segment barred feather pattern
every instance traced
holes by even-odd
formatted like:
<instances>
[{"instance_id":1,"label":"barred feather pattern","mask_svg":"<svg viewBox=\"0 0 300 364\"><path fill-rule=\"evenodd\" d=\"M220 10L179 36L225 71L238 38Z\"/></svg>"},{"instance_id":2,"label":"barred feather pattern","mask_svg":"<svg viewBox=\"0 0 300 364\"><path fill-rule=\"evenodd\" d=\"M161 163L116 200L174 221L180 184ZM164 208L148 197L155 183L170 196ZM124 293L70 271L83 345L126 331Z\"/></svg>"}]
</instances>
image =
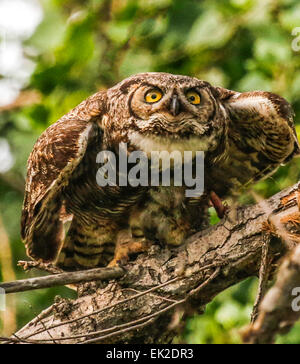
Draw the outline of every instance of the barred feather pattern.
<instances>
[{"instance_id":1,"label":"barred feather pattern","mask_svg":"<svg viewBox=\"0 0 300 364\"><path fill-rule=\"evenodd\" d=\"M122 237L126 236L133 241L159 241L170 246L177 246L183 243L188 236L207 225L207 212L210 191L215 191L222 197L231 196L244 186L265 177L299 153L299 146L293 123L293 112L287 101L276 95L264 92L240 93L212 86L207 82L190 77L159 73L145 73L130 77L108 90L99 92L84 101L44 132L35 145L28 161L28 171L21 225L22 238L26 245L28 255L35 259L55 263L64 269L80 269L107 265L115 255ZM97 168L96 157L99 152L105 150L114 151L118 157L119 143L128 143L128 153L141 149L150 157L151 151L204 151L206 156L205 193L199 198L186 198L185 193L187 186L177 187L141 187L99 186L96 181ZM158 91L161 96L157 102L150 103L145 101L145 95L152 90ZM200 102L195 105L187 96L190 90L199 94Z\"/></svg>"}]
</instances>

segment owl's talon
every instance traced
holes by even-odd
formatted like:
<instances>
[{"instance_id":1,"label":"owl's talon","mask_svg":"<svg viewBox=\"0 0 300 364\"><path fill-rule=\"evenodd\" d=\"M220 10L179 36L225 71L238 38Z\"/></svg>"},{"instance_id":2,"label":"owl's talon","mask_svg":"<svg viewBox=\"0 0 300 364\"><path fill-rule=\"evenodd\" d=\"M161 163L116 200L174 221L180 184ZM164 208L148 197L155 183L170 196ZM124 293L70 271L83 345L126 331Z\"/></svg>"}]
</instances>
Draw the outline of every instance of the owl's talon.
<instances>
[{"instance_id":1,"label":"owl's talon","mask_svg":"<svg viewBox=\"0 0 300 364\"><path fill-rule=\"evenodd\" d=\"M118 245L117 245L114 258L108 265L108 267L113 267L125 265L129 260L130 255L146 252L150 248L151 244L152 243L147 240L144 239L137 241L133 239L122 243L121 241Z\"/></svg>"},{"instance_id":2,"label":"owl's talon","mask_svg":"<svg viewBox=\"0 0 300 364\"><path fill-rule=\"evenodd\" d=\"M124 267L129 260L129 257L128 252L123 251L119 253L117 253L117 254L113 260L109 263L107 267L113 268L116 267ZM125 255L122 255L123 254Z\"/></svg>"},{"instance_id":3,"label":"owl's talon","mask_svg":"<svg viewBox=\"0 0 300 364\"><path fill-rule=\"evenodd\" d=\"M115 259L115 258L106 266L109 268L110 268L120 267L120 263L119 265L120 261L118 260Z\"/></svg>"}]
</instances>

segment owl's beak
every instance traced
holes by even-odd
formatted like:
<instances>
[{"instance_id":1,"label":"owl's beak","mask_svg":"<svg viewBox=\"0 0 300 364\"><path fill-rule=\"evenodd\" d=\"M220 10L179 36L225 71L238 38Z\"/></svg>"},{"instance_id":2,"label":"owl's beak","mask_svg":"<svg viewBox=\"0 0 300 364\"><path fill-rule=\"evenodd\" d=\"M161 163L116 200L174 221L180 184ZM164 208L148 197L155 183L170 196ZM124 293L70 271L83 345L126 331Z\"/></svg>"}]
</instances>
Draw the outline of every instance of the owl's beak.
<instances>
[{"instance_id":1,"label":"owl's beak","mask_svg":"<svg viewBox=\"0 0 300 364\"><path fill-rule=\"evenodd\" d=\"M170 109L171 113L173 116L177 116L180 112L180 106L181 108L180 101L178 99L178 95L173 95L170 105Z\"/></svg>"}]
</instances>

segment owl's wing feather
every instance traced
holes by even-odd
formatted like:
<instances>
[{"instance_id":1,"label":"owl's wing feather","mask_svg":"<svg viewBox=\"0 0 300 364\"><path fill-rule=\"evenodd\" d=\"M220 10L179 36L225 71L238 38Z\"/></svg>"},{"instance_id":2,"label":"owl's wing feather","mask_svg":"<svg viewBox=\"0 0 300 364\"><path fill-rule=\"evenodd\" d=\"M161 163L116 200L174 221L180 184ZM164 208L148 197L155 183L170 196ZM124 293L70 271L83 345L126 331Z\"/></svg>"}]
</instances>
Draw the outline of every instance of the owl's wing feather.
<instances>
[{"instance_id":1,"label":"owl's wing feather","mask_svg":"<svg viewBox=\"0 0 300 364\"><path fill-rule=\"evenodd\" d=\"M283 98L273 93L260 91L240 93L219 88L222 92L223 103L228 111L231 119L230 128L229 132L233 134L236 132L243 133L245 144L252 145L268 154L270 158L284 163L286 159L290 159L291 155L299 154L300 148L294 124L294 112L290 104ZM259 138L259 141L264 143L259 145L254 142L255 137ZM273 152L276 155L272 156Z\"/></svg>"},{"instance_id":2,"label":"owl's wing feather","mask_svg":"<svg viewBox=\"0 0 300 364\"><path fill-rule=\"evenodd\" d=\"M215 191L222 197L234 194L242 188L268 176L275 171L281 164L286 163L296 155L300 155L300 148L294 125L294 113L290 104L283 98L272 93L260 91L240 93L220 88L216 88L217 94L228 116L228 148L226 156L226 161L222 161L219 166L215 166L214 171L211 172L210 177L213 182ZM222 180L222 184L217 182Z\"/></svg>"},{"instance_id":3,"label":"owl's wing feather","mask_svg":"<svg viewBox=\"0 0 300 364\"><path fill-rule=\"evenodd\" d=\"M28 255L36 259L40 259L44 261L51 261L55 260L62 244L63 225L60 216L64 208L61 193L62 188L67 185L70 177L84 156L89 143L93 142L102 133L97 123L104 111L105 92L100 92L85 101L46 130L37 141L28 160L28 169L21 223L21 236L26 245Z\"/></svg>"}]
</instances>

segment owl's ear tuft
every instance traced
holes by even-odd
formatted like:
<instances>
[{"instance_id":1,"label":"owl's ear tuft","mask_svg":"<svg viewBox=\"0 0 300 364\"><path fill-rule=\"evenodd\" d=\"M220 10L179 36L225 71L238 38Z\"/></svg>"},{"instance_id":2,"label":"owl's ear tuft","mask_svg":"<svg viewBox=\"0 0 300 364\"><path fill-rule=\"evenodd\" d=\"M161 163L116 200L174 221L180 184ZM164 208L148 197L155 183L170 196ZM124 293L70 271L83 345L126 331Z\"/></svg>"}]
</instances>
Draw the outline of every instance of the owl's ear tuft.
<instances>
[{"instance_id":1,"label":"owl's ear tuft","mask_svg":"<svg viewBox=\"0 0 300 364\"><path fill-rule=\"evenodd\" d=\"M227 100L234 95L237 94L235 91L230 90L220 87L211 87L211 90L215 98L221 101L225 101Z\"/></svg>"},{"instance_id":2,"label":"owl's ear tuft","mask_svg":"<svg viewBox=\"0 0 300 364\"><path fill-rule=\"evenodd\" d=\"M141 78L136 77L134 78L128 79L124 81L121 83L119 88L122 93L124 94L128 94L129 90L130 90L131 86L139 84L142 80Z\"/></svg>"}]
</instances>

